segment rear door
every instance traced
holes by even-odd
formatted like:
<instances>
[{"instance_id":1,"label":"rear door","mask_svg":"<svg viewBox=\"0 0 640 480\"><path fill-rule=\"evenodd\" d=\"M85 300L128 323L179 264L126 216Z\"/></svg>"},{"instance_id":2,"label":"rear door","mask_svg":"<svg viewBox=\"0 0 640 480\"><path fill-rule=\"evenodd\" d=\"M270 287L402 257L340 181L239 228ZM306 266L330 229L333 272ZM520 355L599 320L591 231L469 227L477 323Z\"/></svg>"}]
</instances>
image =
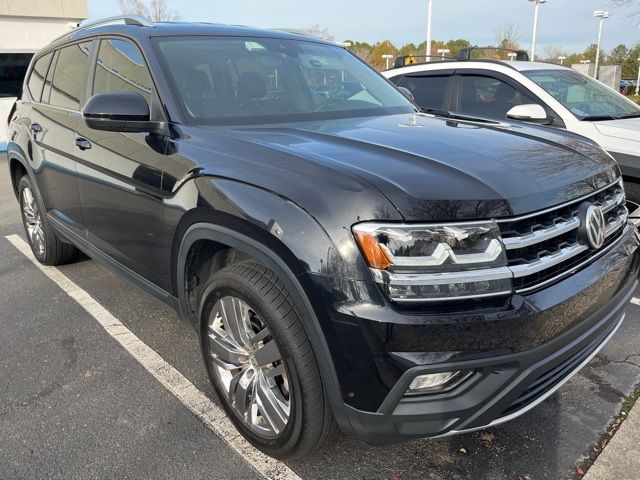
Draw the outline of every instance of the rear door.
<instances>
[{"instance_id":1,"label":"rear door","mask_svg":"<svg viewBox=\"0 0 640 480\"><path fill-rule=\"evenodd\" d=\"M79 111L84 99L88 61L92 46L91 40L61 47L55 54L46 72L42 69L30 77L28 87L32 96L32 109L30 113L30 132L33 148L31 156L39 190L48 214L75 233L84 235L83 221L77 189L76 174L76 163L73 155L74 147L74 131L79 118ZM34 91L31 91L32 78ZM36 61L34 72L38 65ZM45 79L41 86L43 75Z\"/></svg>"},{"instance_id":2,"label":"rear door","mask_svg":"<svg viewBox=\"0 0 640 480\"><path fill-rule=\"evenodd\" d=\"M165 138L157 134L108 132L91 129L82 120L76 124L76 139L75 154L78 158L78 189L87 231L87 238L92 245L123 265L158 285L160 276L159 262L167 262L166 251L162 250L161 234L163 227L162 193L161 188L162 168L166 144ZM134 92L143 96L149 104L152 118L161 115L153 81L141 51L131 40L123 37L100 38L90 74L91 78L88 95L119 92Z\"/></svg>"}]
</instances>

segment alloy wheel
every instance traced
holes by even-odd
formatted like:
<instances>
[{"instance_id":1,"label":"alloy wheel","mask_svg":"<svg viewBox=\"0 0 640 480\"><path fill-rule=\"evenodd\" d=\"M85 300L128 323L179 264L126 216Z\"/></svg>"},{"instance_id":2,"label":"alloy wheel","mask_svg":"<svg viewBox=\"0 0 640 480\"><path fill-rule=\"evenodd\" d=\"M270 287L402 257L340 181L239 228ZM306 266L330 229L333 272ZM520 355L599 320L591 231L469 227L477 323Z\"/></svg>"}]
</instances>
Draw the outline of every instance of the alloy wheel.
<instances>
[{"instance_id":1,"label":"alloy wheel","mask_svg":"<svg viewBox=\"0 0 640 480\"><path fill-rule=\"evenodd\" d=\"M31 189L27 187L22 190L23 201L22 202L22 208L26 230L30 243L33 247L37 255L41 256L44 254L45 248L44 228L43 228L41 215L34 195Z\"/></svg>"},{"instance_id":2,"label":"alloy wheel","mask_svg":"<svg viewBox=\"0 0 640 480\"><path fill-rule=\"evenodd\" d=\"M229 404L242 421L254 432L265 437L276 437L287 427L291 410L291 404L288 377L282 356L267 326L246 302L234 296L224 296L216 301L210 312L207 332L210 357L213 365L214 379L226 394Z\"/></svg>"}]
</instances>

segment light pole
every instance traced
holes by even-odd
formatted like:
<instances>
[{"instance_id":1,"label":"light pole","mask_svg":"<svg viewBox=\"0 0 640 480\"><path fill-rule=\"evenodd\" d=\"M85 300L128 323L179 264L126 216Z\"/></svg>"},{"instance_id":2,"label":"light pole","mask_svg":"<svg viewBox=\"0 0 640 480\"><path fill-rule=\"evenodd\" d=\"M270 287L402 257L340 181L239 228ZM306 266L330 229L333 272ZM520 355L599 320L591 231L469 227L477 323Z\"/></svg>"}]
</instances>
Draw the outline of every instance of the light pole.
<instances>
[{"instance_id":1,"label":"light pole","mask_svg":"<svg viewBox=\"0 0 640 480\"><path fill-rule=\"evenodd\" d=\"M589 64L592 62L589 60L580 60L580 64Z\"/></svg>"},{"instance_id":2,"label":"light pole","mask_svg":"<svg viewBox=\"0 0 640 480\"><path fill-rule=\"evenodd\" d=\"M428 62L430 61L431 49L432 25L432 0L428 0L428 8L427 29L426 52L426 61Z\"/></svg>"},{"instance_id":3,"label":"light pole","mask_svg":"<svg viewBox=\"0 0 640 480\"><path fill-rule=\"evenodd\" d=\"M382 58L386 60L386 68L388 71L389 67L389 61L395 57L391 54L384 54L383 53Z\"/></svg>"},{"instance_id":4,"label":"light pole","mask_svg":"<svg viewBox=\"0 0 640 480\"><path fill-rule=\"evenodd\" d=\"M596 50L595 69L594 78L598 79L599 73L598 75L599 64L600 48L603 25L604 20L610 16L609 12L601 10L596 10L598 11L594 11L594 17L600 18L598 35L597 42Z\"/></svg>"},{"instance_id":5,"label":"light pole","mask_svg":"<svg viewBox=\"0 0 640 480\"><path fill-rule=\"evenodd\" d=\"M439 54L441 54L441 57L444 61L445 54L451 53L449 49L438 49L437 52Z\"/></svg>"},{"instance_id":6,"label":"light pole","mask_svg":"<svg viewBox=\"0 0 640 480\"><path fill-rule=\"evenodd\" d=\"M636 95L640 95L640 58L638 58L639 65L638 66L638 76L636 86Z\"/></svg>"},{"instance_id":7,"label":"light pole","mask_svg":"<svg viewBox=\"0 0 640 480\"><path fill-rule=\"evenodd\" d=\"M563 65L563 63L566 58L566 56L562 55L558 57L559 62L560 60L560 65Z\"/></svg>"},{"instance_id":8,"label":"light pole","mask_svg":"<svg viewBox=\"0 0 640 480\"><path fill-rule=\"evenodd\" d=\"M548 0L528 0L535 3L534 14L533 33L532 37L531 56L531 60L535 62L535 49L537 32L538 16L538 12L540 4L545 4Z\"/></svg>"},{"instance_id":9,"label":"light pole","mask_svg":"<svg viewBox=\"0 0 640 480\"><path fill-rule=\"evenodd\" d=\"M515 52L508 52L507 55L508 56L510 61L512 61L517 57L517 53Z\"/></svg>"}]
</instances>

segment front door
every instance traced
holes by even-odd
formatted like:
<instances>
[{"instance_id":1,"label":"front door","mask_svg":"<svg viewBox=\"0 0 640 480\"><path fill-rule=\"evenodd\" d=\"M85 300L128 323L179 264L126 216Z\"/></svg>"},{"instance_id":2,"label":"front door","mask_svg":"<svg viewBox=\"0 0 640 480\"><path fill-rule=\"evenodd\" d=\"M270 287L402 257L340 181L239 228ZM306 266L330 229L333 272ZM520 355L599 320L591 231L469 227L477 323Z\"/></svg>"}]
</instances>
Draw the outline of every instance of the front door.
<instances>
[{"instance_id":1,"label":"front door","mask_svg":"<svg viewBox=\"0 0 640 480\"><path fill-rule=\"evenodd\" d=\"M154 283L159 284L159 261L167 262L166 255L161 250L161 235L163 227L163 212L161 198L162 162L166 146L165 138L156 134L111 132L92 130L81 119L76 126L75 153L78 159L78 189L84 217L88 241L113 259ZM150 111L157 111L153 104L156 100L152 79L138 47L126 38L102 38L99 42L90 91L92 95L110 92L135 92L140 94L150 103Z\"/></svg>"}]
</instances>

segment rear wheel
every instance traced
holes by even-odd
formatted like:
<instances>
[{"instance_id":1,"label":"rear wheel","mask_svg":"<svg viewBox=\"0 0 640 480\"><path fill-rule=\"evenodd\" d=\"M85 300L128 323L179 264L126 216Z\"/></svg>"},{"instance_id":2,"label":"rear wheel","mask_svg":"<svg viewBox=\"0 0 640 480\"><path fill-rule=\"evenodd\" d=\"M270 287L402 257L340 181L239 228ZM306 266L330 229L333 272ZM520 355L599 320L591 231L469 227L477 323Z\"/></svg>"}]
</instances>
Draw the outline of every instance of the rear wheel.
<instances>
[{"instance_id":1,"label":"rear wheel","mask_svg":"<svg viewBox=\"0 0 640 480\"><path fill-rule=\"evenodd\" d=\"M321 445L333 427L333 417L328 405L315 356L291 297L275 274L262 265L253 261L244 261L222 269L211 277L202 299L202 347L209 375L227 413L238 429L249 442L269 455L280 458L301 457Z\"/></svg>"},{"instance_id":2,"label":"rear wheel","mask_svg":"<svg viewBox=\"0 0 640 480\"><path fill-rule=\"evenodd\" d=\"M71 262L77 257L77 251L75 247L61 241L51 227L46 217L45 211L38 199L29 177L25 175L19 180L19 198L23 223L28 242L36 259L44 265L59 265Z\"/></svg>"}]
</instances>

